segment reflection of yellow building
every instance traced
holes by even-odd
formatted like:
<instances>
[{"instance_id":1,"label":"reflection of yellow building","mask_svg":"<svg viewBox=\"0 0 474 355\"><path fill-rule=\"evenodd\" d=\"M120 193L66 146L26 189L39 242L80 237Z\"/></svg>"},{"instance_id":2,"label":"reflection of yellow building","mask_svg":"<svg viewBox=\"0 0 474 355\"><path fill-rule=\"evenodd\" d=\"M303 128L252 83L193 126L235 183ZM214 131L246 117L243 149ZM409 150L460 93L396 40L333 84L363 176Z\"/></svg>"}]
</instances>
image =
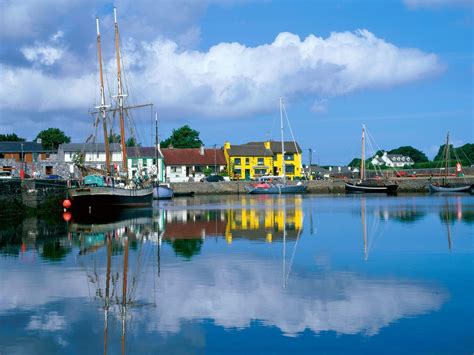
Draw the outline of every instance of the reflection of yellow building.
<instances>
[{"instance_id":1,"label":"reflection of yellow building","mask_svg":"<svg viewBox=\"0 0 474 355\"><path fill-rule=\"evenodd\" d=\"M233 209L228 211L228 221L225 234L227 242L231 243L233 238L259 239L264 239L269 242L283 238L283 230L285 229L287 238L294 239L300 234L303 226L303 221L302 200L301 196L287 196L284 200L280 198L271 198L265 201L265 206L256 205L259 201L254 199L246 200L246 198L242 199L242 209ZM285 221L285 211L286 213L286 224Z\"/></svg>"},{"instance_id":2,"label":"reflection of yellow building","mask_svg":"<svg viewBox=\"0 0 474 355\"><path fill-rule=\"evenodd\" d=\"M291 142L285 142L284 147L285 153L283 158L281 142L273 141L267 141L263 142L252 142L240 145L232 145L228 141L224 145L224 152L226 160L228 175L235 180L248 180L267 175L272 175L281 176L283 173L282 166L284 159L286 176L290 179L297 177L302 177L303 173L302 164L302 151L298 144Z\"/></svg>"}]
</instances>

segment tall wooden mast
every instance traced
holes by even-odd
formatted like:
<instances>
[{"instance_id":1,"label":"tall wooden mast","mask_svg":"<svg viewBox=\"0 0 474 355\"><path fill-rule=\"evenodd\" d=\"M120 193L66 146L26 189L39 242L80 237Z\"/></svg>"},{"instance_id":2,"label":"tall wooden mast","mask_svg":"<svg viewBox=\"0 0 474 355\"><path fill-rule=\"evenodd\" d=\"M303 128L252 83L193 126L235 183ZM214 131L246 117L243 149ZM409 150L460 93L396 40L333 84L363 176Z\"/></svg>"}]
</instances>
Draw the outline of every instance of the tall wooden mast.
<instances>
[{"instance_id":1,"label":"tall wooden mast","mask_svg":"<svg viewBox=\"0 0 474 355\"><path fill-rule=\"evenodd\" d=\"M123 95L123 88L121 76L121 63L119 43L119 32L117 18L116 8L114 6L115 35L115 46L116 52L117 70L118 92L116 96L115 96L118 102L119 108L120 129L121 135L121 141L123 164L123 169L124 173L127 173L127 163L126 144L125 139L124 116L124 104L123 100L127 95Z\"/></svg>"},{"instance_id":2,"label":"tall wooden mast","mask_svg":"<svg viewBox=\"0 0 474 355\"><path fill-rule=\"evenodd\" d=\"M282 160L282 173L283 179L285 182L286 178L286 171L285 158L284 139L283 117L283 100L280 96L280 120L281 140Z\"/></svg>"},{"instance_id":3,"label":"tall wooden mast","mask_svg":"<svg viewBox=\"0 0 474 355\"><path fill-rule=\"evenodd\" d=\"M97 45L99 66L100 84L100 90L101 102L100 106L96 107L99 111L102 117L103 128L104 134L104 139L106 159L106 167L107 175L110 175L110 155L108 138L106 120L106 111L108 106L105 105L105 94L103 76L102 58L101 51L101 39L99 27L99 21L96 17L97 37Z\"/></svg>"},{"instance_id":4,"label":"tall wooden mast","mask_svg":"<svg viewBox=\"0 0 474 355\"><path fill-rule=\"evenodd\" d=\"M360 178L361 180L365 180L365 125L362 125L362 141L361 154L360 173Z\"/></svg>"},{"instance_id":5,"label":"tall wooden mast","mask_svg":"<svg viewBox=\"0 0 474 355\"><path fill-rule=\"evenodd\" d=\"M446 179L448 175L449 161L449 132L448 130L447 134L445 150L445 177Z\"/></svg>"}]
</instances>

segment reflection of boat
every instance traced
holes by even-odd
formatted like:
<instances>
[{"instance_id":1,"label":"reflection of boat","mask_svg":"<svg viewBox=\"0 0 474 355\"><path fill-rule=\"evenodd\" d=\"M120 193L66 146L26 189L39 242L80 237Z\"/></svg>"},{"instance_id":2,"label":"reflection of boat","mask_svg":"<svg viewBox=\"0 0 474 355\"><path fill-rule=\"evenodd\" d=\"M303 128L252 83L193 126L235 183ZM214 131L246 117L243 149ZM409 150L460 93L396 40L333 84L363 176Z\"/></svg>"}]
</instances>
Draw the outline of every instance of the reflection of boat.
<instances>
[{"instance_id":1,"label":"reflection of boat","mask_svg":"<svg viewBox=\"0 0 474 355\"><path fill-rule=\"evenodd\" d=\"M377 179L366 179L365 158L365 125L362 126L362 148L360 172L360 181L345 181L345 188L346 192L351 193L385 193L391 195L396 194L398 189L398 185L385 179L381 177Z\"/></svg>"},{"instance_id":2,"label":"reflection of boat","mask_svg":"<svg viewBox=\"0 0 474 355\"><path fill-rule=\"evenodd\" d=\"M154 184L153 191L153 199L169 199L173 198L173 189L166 185L160 183L160 179L158 173L159 169L158 168L159 161L158 156L158 151L161 155L159 140L158 131L158 117L156 113L155 122L155 159L156 167L155 165L156 173L156 180Z\"/></svg>"},{"instance_id":3,"label":"reflection of boat","mask_svg":"<svg viewBox=\"0 0 474 355\"><path fill-rule=\"evenodd\" d=\"M128 108L124 106L124 99L127 95L123 91L121 72L121 64L119 44L118 23L115 15L115 42L117 62L117 66L118 92L117 96L118 105L117 109L109 110L105 100L105 92L102 65L101 42L101 38L98 19L96 20L97 28L97 44L99 67L100 89L100 98L101 102L98 108L98 116L95 125L97 126L101 119L103 128L106 162L106 168L104 172L94 169L97 175L91 176L86 176L83 182L84 186L74 187L69 188L67 192L68 196L71 200L73 209L88 209L90 213L99 213L101 208L108 207L133 207L151 205L153 196L152 186L141 176L136 176L131 182L126 178L125 182L119 182L118 176L112 172L107 123L107 111L119 112L120 124L120 132L124 174L127 175L127 159L125 139L124 118L124 114ZM82 163L78 165L84 171L89 173L91 169L86 167Z\"/></svg>"},{"instance_id":4,"label":"reflection of boat","mask_svg":"<svg viewBox=\"0 0 474 355\"><path fill-rule=\"evenodd\" d=\"M446 142L444 150L444 155L443 159L444 163L444 179L440 182L433 182L430 178L429 189L430 193L435 193L466 192L472 192L474 185L468 184L467 182L463 183L449 183L447 180L449 172L450 151L449 136L449 131L447 134ZM459 159L457 158L456 171L461 174L462 172L462 166Z\"/></svg>"},{"instance_id":5,"label":"reflection of boat","mask_svg":"<svg viewBox=\"0 0 474 355\"><path fill-rule=\"evenodd\" d=\"M283 113L284 107L282 98L280 98L280 118L281 140L282 171L281 182L273 183L267 183L265 182L257 184L254 186L247 187L248 193L251 194L299 194L307 192L307 186L299 182L295 185L291 185L287 183L286 178L285 146L283 132ZM298 147L295 142L295 147L297 152L299 151Z\"/></svg>"}]
</instances>

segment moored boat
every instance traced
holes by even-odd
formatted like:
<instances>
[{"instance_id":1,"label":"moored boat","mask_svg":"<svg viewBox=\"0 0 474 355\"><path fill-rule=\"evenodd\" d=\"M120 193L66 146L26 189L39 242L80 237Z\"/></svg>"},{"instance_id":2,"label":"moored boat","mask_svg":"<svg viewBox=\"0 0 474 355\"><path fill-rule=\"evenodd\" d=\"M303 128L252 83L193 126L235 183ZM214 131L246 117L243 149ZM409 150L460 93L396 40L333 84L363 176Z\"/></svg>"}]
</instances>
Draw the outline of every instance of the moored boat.
<instances>
[{"instance_id":1,"label":"moored boat","mask_svg":"<svg viewBox=\"0 0 474 355\"><path fill-rule=\"evenodd\" d=\"M474 184L469 184L468 182L462 183L451 183L447 181L448 176L449 172L450 150L449 137L449 133L448 131L444 152L444 176L441 182L438 182L430 180L428 187L430 193L442 193L465 192L472 193L474 190ZM456 172L462 175L462 167L461 162L457 159L456 168Z\"/></svg>"},{"instance_id":2,"label":"moored boat","mask_svg":"<svg viewBox=\"0 0 474 355\"><path fill-rule=\"evenodd\" d=\"M158 184L154 186L153 191L153 198L156 199L172 199L174 195L174 193L173 189L165 185L159 184Z\"/></svg>"},{"instance_id":3,"label":"moored boat","mask_svg":"<svg viewBox=\"0 0 474 355\"><path fill-rule=\"evenodd\" d=\"M362 127L362 150L360 168L360 180L346 181L345 184L345 189L346 193L384 193L390 195L396 195L398 190L398 184L381 177L379 177L376 179L366 179L365 158L365 133L366 129L364 124Z\"/></svg>"},{"instance_id":4,"label":"moored boat","mask_svg":"<svg viewBox=\"0 0 474 355\"><path fill-rule=\"evenodd\" d=\"M86 176L78 186L68 188L67 195L71 202L71 208L77 210L86 210L90 213L104 211L104 208L117 208L140 207L151 205L153 197L153 186L146 176L136 175L131 182L127 175L127 159L125 139L124 116L126 111L130 107L124 107L124 98L129 96L123 92L121 72L121 65L117 16L114 7L115 29L115 42L117 62L117 74L118 92L116 96L117 100L117 107L110 109L105 100L105 91L102 65L101 38L98 19L96 19L97 33L97 44L99 67L100 91L100 105L96 107L98 116L96 122L96 126L102 121L105 148L106 170L93 169L80 165ZM123 165L123 175L121 176L111 167L111 154L109 148L109 140L107 124L108 120L107 114L112 111L119 113L121 146ZM95 175L88 175L92 170Z\"/></svg>"},{"instance_id":5,"label":"moored boat","mask_svg":"<svg viewBox=\"0 0 474 355\"><path fill-rule=\"evenodd\" d=\"M284 160L285 152L283 119L283 110L284 112L283 100L284 99L280 98L280 122L281 140L282 162L282 176L277 178L278 182L266 182L257 184L253 186L247 186L246 189L249 194L294 194L305 193L307 190L307 186L299 182L295 185L289 184L286 180L286 165ZM298 148L295 141L295 147L298 152ZM285 113L286 116L286 110Z\"/></svg>"}]
</instances>

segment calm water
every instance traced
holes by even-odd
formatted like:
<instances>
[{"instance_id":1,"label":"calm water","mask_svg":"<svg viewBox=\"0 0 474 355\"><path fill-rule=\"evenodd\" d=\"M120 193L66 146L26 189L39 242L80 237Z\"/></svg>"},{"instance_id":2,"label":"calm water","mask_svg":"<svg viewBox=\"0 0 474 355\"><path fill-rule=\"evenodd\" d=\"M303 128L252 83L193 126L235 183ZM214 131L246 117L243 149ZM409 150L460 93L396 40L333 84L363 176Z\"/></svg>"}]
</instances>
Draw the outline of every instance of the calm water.
<instances>
[{"instance_id":1,"label":"calm water","mask_svg":"<svg viewBox=\"0 0 474 355\"><path fill-rule=\"evenodd\" d=\"M462 196L337 197L321 196L191 198L156 204L153 210L141 210L91 221L74 215L67 224L59 215L45 220L31 219L0 222L0 354L111 354L162 353L166 354L339 353L447 353L471 354L474 349L474 197Z\"/></svg>"}]
</instances>

